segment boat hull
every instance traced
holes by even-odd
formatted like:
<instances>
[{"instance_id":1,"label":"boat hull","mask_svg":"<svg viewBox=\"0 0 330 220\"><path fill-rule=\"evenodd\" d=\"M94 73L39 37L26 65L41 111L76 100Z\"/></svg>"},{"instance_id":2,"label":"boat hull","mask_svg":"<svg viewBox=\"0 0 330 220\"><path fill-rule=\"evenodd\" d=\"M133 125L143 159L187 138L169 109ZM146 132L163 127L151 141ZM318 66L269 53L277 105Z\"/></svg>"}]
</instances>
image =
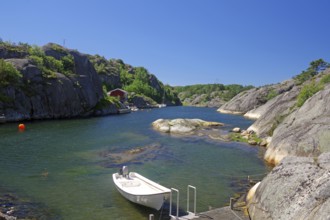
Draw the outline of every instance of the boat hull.
<instances>
[{"instance_id":1,"label":"boat hull","mask_svg":"<svg viewBox=\"0 0 330 220\"><path fill-rule=\"evenodd\" d=\"M125 192L118 187L116 187L120 194L128 200L134 203L148 207L153 209L160 210L164 202L166 195L161 194L153 195L133 195L126 192Z\"/></svg>"},{"instance_id":2,"label":"boat hull","mask_svg":"<svg viewBox=\"0 0 330 220\"><path fill-rule=\"evenodd\" d=\"M158 210L160 210L163 204L165 199L169 196L170 192L170 190L157 184L135 173L135 175L139 176L139 178L133 179L126 179L126 182L125 178L120 176L116 173L117 174L113 174L113 180L118 191L123 197L132 202L141 205ZM144 190L139 190L139 186L138 185L134 186L135 183L142 184L155 184L153 188L157 187L161 187L162 190L158 192L150 193L143 193L145 192L139 193ZM132 188L136 187L134 188L136 188L135 193L132 193ZM123 181L118 181L118 179L121 180L125 180ZM142 181L144 180L148 182L146 182Z\"/></svg>"}]
</instances>

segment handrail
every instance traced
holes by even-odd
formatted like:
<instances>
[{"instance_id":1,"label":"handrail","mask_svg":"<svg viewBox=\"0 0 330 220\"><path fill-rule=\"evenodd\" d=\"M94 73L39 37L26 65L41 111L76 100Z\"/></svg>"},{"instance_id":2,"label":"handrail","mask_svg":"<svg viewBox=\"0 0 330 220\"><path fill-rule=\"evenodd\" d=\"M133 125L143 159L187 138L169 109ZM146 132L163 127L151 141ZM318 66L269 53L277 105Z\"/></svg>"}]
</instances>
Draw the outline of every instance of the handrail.
<instances>
[{"instance_id":1,"label":"handrail","mask_svg":"<svg viewBox=\"0 0 330 220\"><path fill-rule=\"evenodd\" d=\"M196 202L197 198L196 197L197 191L196 187L189 185L187 187L187 212L191 212L189 210L189 205L190 201L189 196L190 198L190 192L189 190L190 188L194 190L194 212L192 213L196 214Z\"/></svg>"},{"instance_id":2,"label":"handrail","mask_svg":"<svg viewBox=\"0 0 330 220\"><path fill-rule=\"evenodd\" d=\"M179 190L175 189L176 188L171 188L170 197L170 208L169 215L170 217L174 217L173 215L172 214L172 191L176 191L177 193L177 206L176 215L175 217L177 217L179 216Z\"/></svg>"}]
</instances>

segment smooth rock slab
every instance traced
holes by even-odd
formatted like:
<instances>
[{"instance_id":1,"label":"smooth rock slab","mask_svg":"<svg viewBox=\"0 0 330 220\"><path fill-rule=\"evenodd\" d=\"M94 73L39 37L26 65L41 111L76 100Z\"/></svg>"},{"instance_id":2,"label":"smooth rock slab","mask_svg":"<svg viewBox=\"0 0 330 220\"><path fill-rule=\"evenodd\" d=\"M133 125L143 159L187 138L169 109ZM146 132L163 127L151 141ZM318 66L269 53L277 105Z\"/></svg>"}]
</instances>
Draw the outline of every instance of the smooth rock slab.
<instances>
[{"instance_id":1,"label":"smooth rock slab","mask_svg":"<svg viewBox=\"0 0 330 220\"><path fill-rule=\"evenodd\" d=\"M206 121L199 119L171 119L173 120L167 119L158 119L152 123L153 128L161 132L167 133L178 134L190 134L194 132L199 129L214 127L222 126L224 125L223 123Z\"/></svg>"},{"instance_id":2,"label":"smooth rock slab","mask_svg":"<svg viewBox=\"0 0 330 220\"><path fill-rule=\"evenodd\" d=\"M288 156L283 159L281 163L272 170L261 182L257 188L254 196L248 203L249 213L252 220L257 219L255 220L264 219L262 220L275 219L284 220L288 219L292 220L299 219L309 220L320 219L330 219L330 152L321 155L317 158Z\"/></svg>"}]
</instances>

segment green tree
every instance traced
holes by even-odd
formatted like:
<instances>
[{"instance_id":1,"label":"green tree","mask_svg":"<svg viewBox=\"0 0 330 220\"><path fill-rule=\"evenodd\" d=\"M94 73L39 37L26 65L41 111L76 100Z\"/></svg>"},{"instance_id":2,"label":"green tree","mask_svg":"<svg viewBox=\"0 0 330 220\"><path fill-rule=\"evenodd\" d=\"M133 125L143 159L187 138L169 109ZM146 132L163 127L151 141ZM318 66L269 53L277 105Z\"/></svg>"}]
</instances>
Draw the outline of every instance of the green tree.
<instances>
[{"instance_id":1,"label":"green tree","mask_svg":"<svg viewBox=\"0 0 330 220\"><path fill-rule=\"evenodd\" d=\"M323 59L319 59L314 61L313 60L310 64L310 67L309 67L311 70L315 75L323 71L327 68L330 67L329 63L325 62Z\"/></svg>"},{"instance_id":2,"label":"green tree","mask_svg":"<svg viewBox=\"0 0 330 220\"><path fill-rule=\"evenodd\" d=\"M301 73L298 75L294 77L298 85L299 85L310 79L322 71L329 67L330 67L329 63L325 62L323 59L319 59L311 62L309 67Z\"/></svg>"},{"instance_id":3,"label":"green tree","mask_svg":"<svg viewBox=\"0 0 330 220\"><path fill-rule=\"evenodd\" d=\"M147 70L143 67L136 67L135 69L134 67L135 74L135 78L141 81L146 84L150 83L149 82L149 76L150 76Z\"/></svg>"}]
</instances>

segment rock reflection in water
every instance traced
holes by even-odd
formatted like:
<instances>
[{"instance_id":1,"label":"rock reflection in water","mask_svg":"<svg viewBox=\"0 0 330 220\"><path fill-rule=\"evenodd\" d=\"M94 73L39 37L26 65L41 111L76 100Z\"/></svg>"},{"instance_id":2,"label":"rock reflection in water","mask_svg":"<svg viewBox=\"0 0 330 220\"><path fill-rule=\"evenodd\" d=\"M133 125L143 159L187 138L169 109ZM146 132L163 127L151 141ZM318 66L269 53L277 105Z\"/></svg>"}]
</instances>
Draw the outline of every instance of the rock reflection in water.
<instances>
[{"instance_id":1,"label":"rock reflection in water","mask_svg":"<svg viewBox=\"0 0 330 220\"><path fill-rule=\"evenodd\" d=\"M144 162L157 159L172 159L171 154L165 147L158 143L154 143L149 145L136 147L128 150L127 149L123 149L109 150L109 149L99 152L99 156L104 159L100 164L102 166L107 168L120 167L124 165L137 164L141 164Z\"/></svg>"}]
</instances>

